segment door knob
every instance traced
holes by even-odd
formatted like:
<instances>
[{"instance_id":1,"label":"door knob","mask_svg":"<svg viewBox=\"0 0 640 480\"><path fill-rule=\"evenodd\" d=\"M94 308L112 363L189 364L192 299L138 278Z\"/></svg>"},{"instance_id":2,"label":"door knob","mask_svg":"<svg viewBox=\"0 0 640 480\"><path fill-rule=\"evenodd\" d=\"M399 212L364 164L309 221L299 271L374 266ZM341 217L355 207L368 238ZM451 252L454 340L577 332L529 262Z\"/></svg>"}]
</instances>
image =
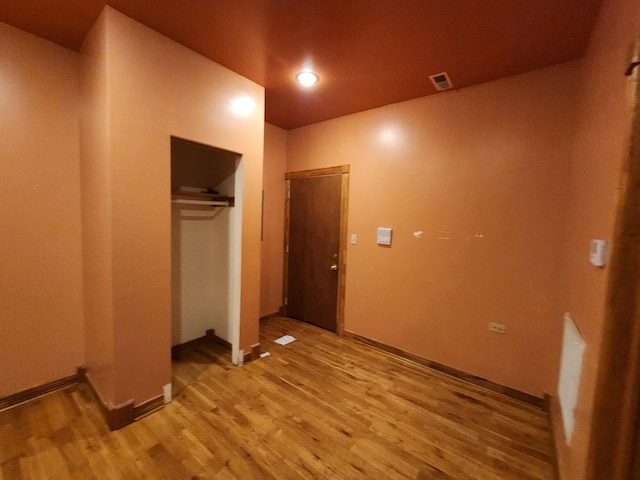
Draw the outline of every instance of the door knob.
<instances>
[{"instance_id":1,"label":"door knob","mask_svg":"<svg viewBox=\"0 0 640 480\"><path fill-rule=\"evenodd\" d=\"M330 266L330 270L335 271L339 270L338 269L338 265L336 264L334 264Z\"/></svg>"}]
</instances>

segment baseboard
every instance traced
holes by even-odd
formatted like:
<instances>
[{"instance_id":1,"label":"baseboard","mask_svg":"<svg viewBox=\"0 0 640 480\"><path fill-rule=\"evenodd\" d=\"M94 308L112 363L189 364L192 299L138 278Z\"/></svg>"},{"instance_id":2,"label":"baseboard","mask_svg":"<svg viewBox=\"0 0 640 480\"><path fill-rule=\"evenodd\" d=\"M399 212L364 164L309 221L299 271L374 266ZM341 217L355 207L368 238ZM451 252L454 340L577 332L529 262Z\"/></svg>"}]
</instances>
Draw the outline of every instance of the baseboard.
<instances>
[{"instance_id":1,"label":"baseboard","mask_svg":"<svg viewBox=\"0 0 640 480\"><path fill-rule=\"evenodd\" d=\"M134 401L130 400L116 406L106 402L96 387L86 369L83 370L82 377L83 382L87 384L97 405L100 409L110 430L114 431L133 423L134 419Z\"/></svg>"},{"instance_id":2,"label":"baseboard","mask_svg":"<svg viewBox=\"0 0 640 480\"><path fill-rule=\"evenodd\" d=\"M259 358L260 358L261 350L260 343L256 343L256 344L251 345L251 351L247 353L244 354L243 360L243 364L246 364Z\"/></svg>"},{"instance_id":3,"label":"baseboard","mask_svg":"<svg viewBox=\"0 0 640 480\"><path fill-rule=\"evenodd\" d=\"M134 405L133 414L134 420L136 421L142 418L163 408L164 406L164 395L158 395L138 405Z\"/></svg>"},{"instance_id":4,"label":"baseboard","mask_svg":"<svg viewBox=\"0 0 640 480\"><path fill-rule=\"evenodd\" d=\"M182 353L197 347L204 343L210 341L207 335L197 338L171 347L171 355L173 359L178 356Z\"/></svg>"},{"instance_id":5,"label":"baseboard","mask_svg":"<svg viewBox=\"0 0 640 480\"><path fill-rule=\"evenodd\" d=\"M281 313L282 309L281 308L278 312L274 312L264 316L260 317L260 322L264 321L277 317L282 316Z\"/></svg>"},{"instance_id":6,"label":"baseboard","mask_svg":"<svg viewBox=\"0 0 640 480\"><path fill-rule=\"evenodd\" d=\"M562 420L562 416L561 409L558 397L547 394L545 396L545 410L547 411L551 438L552 440L553 460L555 472L555 478L558 480L562 480L562 476L560 467L559 454L560 451L558 447L564 440L565 435L564 430L564 426Z\"/></svg>"},{"instance_id":7,"label":"baseboard","mask_svg":"<svg viewBox=\"0 0 640 480\"><path fill-rule=\"evenodd\" d=\"M85 367L79 366L75 375L66 377L38 386L23 390L0 399L0 411L13 407L45 395L79 383L86 383L96 403L100 409L110 430L116 430L128 425L134 421L158 410L164 406L164 396L160 395L135 406L133 399L116 406L108 404L99 393Z\"/></svg>"},{"instance_id":8,"label":"baseboard","mask_svg":"<svg viewBox=\"0 0 640 480\"><path fill-rule=\"evenodd\" d=\"M42 385L29 388L7 396L0 399L0 411L2 411L45 395L81 382L79 371L84 367L79 367L76 374L46 383Z\"/></svg>"},{"instance_id":9,"label":"baseboard","mask_svg":"<svg viewBox=\"0 0 640 480\"><path fill-rule=\"evenodd\" d=\"M206 343L215 343L230 351L231 351L231 343L224 339L216 335L214 329L208 329L204 336L176 345L171 347L171 354L173 359L184 352L196 348Z\"/></svg>"},{"instance_id":10,"label":"baseboard","mask_svg":"<svg viewBox=\"0 0 640 480\"><path fill-rule=\"evenodd\" d=\"M129 425L135 421L134 412L134 402L132 399L115 406L109 405L109 409L107 419L108 426L112 431L120 429Z\"/></svg>"},{"instance_id":11,"label":"baseboard","mask_svg":"<svg viewBox=\"0 0 640 480\"><path fill-rule=\"evenodd\" d=\"M232 347L231 343L215 334L215 330L211 329L209 329L206 333L207 338L217 344L223 346L226 350L231 351Z\"/></svg>"},{"instance_id":12,"label":"baseboard","mask_svg":"<svg viewBox=\"0 0 640 480\"><path fill-rule=\"evenodd\" d=\"M403 350L357 334L353 332L345 330L344 337L351 339L398 356L415 362L467 382L510 397L536 407L542 410L544 407L544 399L535 396L512 388L495 383L480 377L475 376L454 368L450 367Z\"/></svg>"}]
</instances>

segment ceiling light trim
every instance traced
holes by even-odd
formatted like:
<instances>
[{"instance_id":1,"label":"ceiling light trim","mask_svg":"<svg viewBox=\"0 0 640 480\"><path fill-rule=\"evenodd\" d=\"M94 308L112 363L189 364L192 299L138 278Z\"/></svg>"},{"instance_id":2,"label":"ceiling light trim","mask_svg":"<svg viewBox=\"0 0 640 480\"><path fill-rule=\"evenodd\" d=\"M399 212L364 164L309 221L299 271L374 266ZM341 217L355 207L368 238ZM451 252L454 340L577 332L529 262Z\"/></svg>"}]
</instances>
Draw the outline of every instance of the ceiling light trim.
<instances>
[{"instance_id":1,"label":"ceiling light trim","mask_svg":"<svg viewBox=\"0 0 640 480\"><path fill-rule=\"evenodd\" d=\"M296 76L296 81L303 86L308 88L318 83L319 79L318 75L311 71L306 70L306 71L299 72Z\"/></svg>"}]
</instances>

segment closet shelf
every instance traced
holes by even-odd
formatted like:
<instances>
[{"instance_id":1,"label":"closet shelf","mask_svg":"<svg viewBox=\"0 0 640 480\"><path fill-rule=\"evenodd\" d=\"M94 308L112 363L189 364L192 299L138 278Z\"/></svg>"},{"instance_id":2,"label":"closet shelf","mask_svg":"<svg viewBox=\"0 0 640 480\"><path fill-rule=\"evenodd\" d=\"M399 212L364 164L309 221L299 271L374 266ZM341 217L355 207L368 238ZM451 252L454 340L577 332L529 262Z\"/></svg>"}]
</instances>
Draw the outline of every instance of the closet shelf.
<instances>
[{"instance_id":1,"label":"closet shelf","mask_svg":"<svg viewBox=\"0 0 640 480\"><path fill-rule=\"evenodd\" d=\"M234 197L214 194L189 192L180 192L171 194L171 199L172 203L190 205L209 206L234 207Z\"/></svg>"}]
</instances>

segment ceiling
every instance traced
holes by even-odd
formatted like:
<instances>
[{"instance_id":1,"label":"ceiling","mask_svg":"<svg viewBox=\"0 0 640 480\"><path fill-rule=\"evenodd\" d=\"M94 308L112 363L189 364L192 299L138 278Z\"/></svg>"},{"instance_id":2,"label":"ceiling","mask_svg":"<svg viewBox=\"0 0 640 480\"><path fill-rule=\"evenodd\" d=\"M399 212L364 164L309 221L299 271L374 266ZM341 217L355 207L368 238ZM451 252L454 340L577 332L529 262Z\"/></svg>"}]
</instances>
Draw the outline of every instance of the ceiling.
<instances>
[{"instance_id":1,"label":"ceiling","mask_svg":"<svg viewBox=\"0 0 640 480\"><path fill-rule=\"evenodd\" d=\"M456 89L582 57L602 0L181 0L1 0L0 20L66 47L76 50L106 4L222 65L266 87L266 120L286 130L388 104L437 93L428 76L446 71ZM319 83L308 90L297 85L294 76L304 68L312 68L320 77Z\"/></svg>"}]
</instances>

